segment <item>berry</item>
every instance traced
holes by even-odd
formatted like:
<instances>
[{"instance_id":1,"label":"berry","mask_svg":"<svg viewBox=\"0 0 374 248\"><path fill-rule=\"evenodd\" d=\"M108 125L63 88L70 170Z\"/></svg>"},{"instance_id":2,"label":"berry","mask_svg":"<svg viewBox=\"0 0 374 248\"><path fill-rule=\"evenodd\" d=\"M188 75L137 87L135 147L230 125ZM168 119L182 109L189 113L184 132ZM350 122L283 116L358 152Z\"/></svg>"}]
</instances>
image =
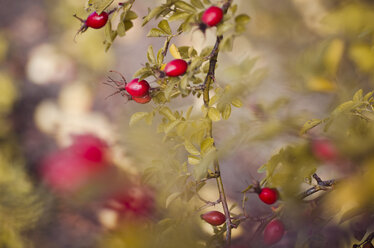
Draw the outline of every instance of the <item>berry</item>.
<instances>
[{"instance_id":1,"label":"berry","mask_svg":"<svg viewBox=\"0 0 374 248\"><path fill-rule=\"evenodd\" d=\"M331 161L335 160L338 156L338 152L335 146L328 140L313 140L311 146L312 152L316 158L322 161Z\"/></svg>"},{"instance_id":2,"label":"berry","mask_svg":"<svg viewBox=\"0 0 374 248\"><path fill-rule=\"evenodd\" d=\"M74 135L73 138L73 143L71 147L72 151L81 157L95 163L104 163L106 159L106 154L108 146L104 141L91 134L85 134L81 135Z\"/></svg>"},{"instance_id":3,"label":"berry","mask_svg":"<svg viewBox=\"0 0 374 248\"><path fill-rule=\"evenodd\" d=\"M88 28L89 27L96 29L99 29L103 27L107 23L108 19L108 13L107 13L103 11L99 16L96 12L91 13L87 18L85 22L85 24Z\"/></svg>"},{"instance_id":4,"label":"berry","mask_svg":"<svg viewBox=\"0 0 374 248\"><path fill-rule=\"evenodd\" d=\"M259 196L259 198L265 203L270 205L276 202L278 197L278 194L276 190L274 189L268 188L264 188L260 191Z\"/></svg>"},{"instance_id":5,"label":"berry","mask_svg":"<svg viewBox=\"0 0 374 248\"><path fill-rule=\"evenodd\" d=\"M222 20L223 16L223 12L221 8L214 6L212 6L207 9L206 9L201 18L202 22L211 27L214 26L215 26Z\"/></svg>"},{"instance_id":6,"label":"berry","mask_svg":"<svg viewBox=\"0 0 374 248\"><path fill-rule=\"evenodd\" d=\"M149 94L149 92L150 86L146 80L141 80L140 82L138 78L135 78L125 86L125 90L133 97L143 97Z\"/></svg>"},{"instance_id":7,"label":"berry","mask_svg":"<svg viewBox=\"0 0 374 248\"><path fill-rule=\"evenodd\" d=\"M205 213L201 215L201 218L207 222L208 223L214 226L218 226L224 224L226 220L226 218L224 214L218 211L211 211L206 213Z\"/></svg>"},{"instance_id":8,"label":"berry","mask_svg":"<svg viewBox=\"0 0 374 248\"><path fill-rule=\"evenodd\" d=\"M133 97L132 99L136 102L141 104L145 104L151 101L151 99L152 99L150 95L149 94L143 97Z\"/></svg>"},{"instance_id":9,"label":"berry","mask_svg":"<svg viewBox=\"0 0 374 248\"><path fill-rule=\"evenodd\" d=\"M267 245L271 245L276 243L281 240L284 234L285 230L283 223L279 220L275 219L268 223L264 230L264 243Z\"/></svg>"},{"instance_id":10,"label":"berry","mask_svg":"<svg viewBox=\"0 0 374 248\"><path fill-rule=\"evenodd\" d=\"M188 65L187 62L182 59L176 59L171 61L166 65L164 70L167 76L172 77L176 77L181 75L185 73L187 69Z\"/></svg>"}]
</instances>

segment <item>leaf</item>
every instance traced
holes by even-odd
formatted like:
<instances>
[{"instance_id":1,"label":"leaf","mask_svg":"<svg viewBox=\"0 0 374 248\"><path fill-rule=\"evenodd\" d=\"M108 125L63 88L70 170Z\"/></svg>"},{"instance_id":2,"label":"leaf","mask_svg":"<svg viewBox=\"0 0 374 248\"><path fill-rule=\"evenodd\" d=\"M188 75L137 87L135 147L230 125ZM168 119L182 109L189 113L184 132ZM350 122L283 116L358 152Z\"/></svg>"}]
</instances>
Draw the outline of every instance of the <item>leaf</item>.
<instances>
[{"instance_id":1,"label":"leaf","mask_svg":"<svg viewBox=\"0 0 374 248\"><path fill-rule=\"evenodd\" d=\"M199 157L190 155L188 157L188 163L192 165L198 165L200 162L201 161Z\"/></svg>"},{"instance_id":2,"label":"leaf","mask_svg":"<svg viewBox=\"0 0 374 248\"><path fill-rule=\"evenodd\" d=\"M155 8L150 11L147 16L144 17L143 21L142 26L146 25L149 21L160 14L164 9L163 7L159 6Z\"/></svg>"},{"instance_id":3,"label":"leaf","mask_svg":"<svg viewBox=\"0 0 374 248\"><path fill-rule=\"evenodd\" d=\"M222 35L232 28L234 26L231 23L225 22L224 23L218 26L217 31L217 35Z\"/></svg>"},{"instance_id":4,"label":"leaf","mask_svg":"<svg viewBox=\"0 0 374 248\"><path fill-rule=\"evenodd\" d=\"M173 15L168 18L168 19L170 22L175 21L182 20L186 20L191 14L186 12L176 11Z\"/></svg>"},{"instance_id":5,"label":"leaf","mask_svg":"<svg viewBox=\"0 0 374 248\"><path fill-rule=\"evenodd\" d=\"M208 110L208 116L211 120L215 122L221 120L221 116L219 111L215 108L214 107L210 107Z\"/></svg>"},{"instance_id":6,"label":"leaf","mask_svg":"<svg viewBox=\"0 0 374 248\"><path fill-rule=\"evenodd\" d=\"M138 113L134 113L131 117L129 123L130 126L132 126L136 123L143 118L144 118L150 114L147 112L136 112Z\"/></svg>"},{"instance_id":7,"label":"leaf","mask_svg":"<svg viewBox=\"0 0 374 248\"><path fill-rule=\"evenodd\" d=\"M191 0L191 4L197 8L204 9L204 6L200 0Z\"/></svg>"},{"instance_id":8,"label":"leaf","mask_svg":"<svg viewBox=\"0 0 374 248\"><path fill-rule=\"evenodd\" d=\"M223 112L220 114L222 114L222 118L226 120L229 119L231 112L231 105L229 104L225 104L225 106Z\"/></svg>"},{"instance_id":9,"label":"leaf","mask_svg":"<svg viewBox=\"0 0 374 248\"><path fill-rule=\"evenodd\" d=\"M171 44L169 50L171 55L176 59L180 59L182 58L177 47L176 48L175 44Z\"/></svg>"},{"instance_id":10,"label":"leaf","mask_svg":"<svg viewBox=\"0 0 374 248\"><path fill-rule=\"evenodd\" d=\"M173 121L166 126L164 130L165 133L167 134L171 132L175 127L181 123L181 120L177 120Z\"/></svg>"},{"instance_id":11,"label":"leaf","mask_svg":"<svg viewBox=\"0 0 374 248\"><path fill-rule=\"evenodd\" d=\"M163 20L159 22L158 27L167 34L170 35L172 35L172 31L167 20Z\"/></svg>"},{"instance_id":12,"label":"leaf","mask_svg":"<svg viewBox=\"0 0 374 248\"><path fill-rule=\"evenodd\" d=\"M164 37L168 36L168 34L162 30L156 28L152 28L147 35L147 37Z\"/></svg>"},{"instance_id":13,"label":"leaf","mask_svg":"<svg viewBox=\"0 0 374 248\"><path fill-rule=\"evenodd\" d=\"M246 14L241 14L235 17L235 23L238 24L246 24L250 21L250 17Z\"/></svg>"},{"instance_id":14,"label":"leaf","mask_svg":"<svg viewBox=\"0 0 374 248\"><path fill-rule=\"evenodd\" d=\"M167 197L165 205L165 208L169 208L167 207L183 193L180 192L175 192L173 193Z\"/></svg>"},{"instance_id":15,"label":"leaf","mask_svg":"<svg viewBox=\"0 0 374 248\"><path fill-rule=\"evenodd\" d=\"M191 13L195 13L196 11L196 10L192 5L188 4L187 3L182 1L179 1L174 3L177 8L184 10Z\"/></svg>"},{"instance_id":16,"label":"leaf","mask_svg":"<svg viewBox=\"0 0 374 248\"><path fill-rule=\"evenodd\" d=\"M200 154L199 150L190 142L191 141L185 140L184 144L186 151L193 155L200 155Z\"/></svg>"},{"instance_id":17,"label":"leaf","mask_svg":"<svg viewBox=\"0 0 374 248\"><path fill-rule=\"evenodd\" d=\"M322 120L318 119L311 119L313 120L309 120L305 123L300 131L300 134L304 134L311 129L322 123Z\"/></svg>"},{"instance_id":18,"label":"leaf","mask_svg":"<svg viewBox=\"0 0 374 248\"><path fill-rule=\"evenodd\" d=\"M102 14L100 13L106 9L106 8L112 4L114 0L89 0L88 2L88 6L91 7L93 7L97 14Z\"/></svg>"},{"instance_id":19,"label":"leaf","mask_svg":"<svg viewBox=\"0 0 374 248\"><path fill-rule=\"evenodd\" d=\"M214 139L210 137L208 138L206 138L201 144L200 149L201 147L201 152L204 153L205 153L213 147L214 143Z\"/></svg>"},{"instance_id":20,"label":"leaf","mask_svg":"<svg viewBox=\"0 0 374 248\"><path fill-rule=\"evenodd\" d=\"M344 112L351 110L356 104L356 103L352 101L349 101L345 102L341 104L336 108L334 110L332 113L332 115L336 115L335 116Z\"/></svg>"},{"instance_id":21,"label":"leaf","mask_svg":"<svg viewBox=\"0 0 374 248\"><path fill-rule=\"evenodd\" d=\"M307 86L309 90L320 92L332 92L336 90L336 84L332 81L322 77L315 77L313 78L312 78L307 81Z\"/></svg>"},{"instance_id":22,"label":"leaf","mask_svg":"<svg viewBox=\"0 0 374 248\"><path fill-rule=\"evenodd\" d=\"M134 11L130 10L126 13L125 20L133 20L137 18L138 16Z\"/></svg>"},{"instance_id":23,"label":"leaf","mask_svg":"<svg viewBox=\"0 0 374 248\"><path fill-rule=\"evenodd\" d=\"M163 107L159 110L160 115L161 114L162 114L171 121L175 121L176 119L176 118L170 109L171 108L169 108L165 106Z\"/></svg>"},{"instance_id":24,"label":"leaf","mask_svg":"<svg viewBox=\"0 0 374 248\"><path fill-rule=\"evenodd\" d=\"M120 22L117 27L117 32L120 37L121 37L125 36L126 32L126 30L124 22Z\"/></svg>"},{"instance_id":25,"label":"leaf","mask_svg":"<svg viewBox=\"0 0 374 248\"><path fill-rule=\"evenodd\" d=\"M363 97L363 99L364 101L368 101L372 96L374 92L373 91L368 93Z\"/></svg>"},{"instance_id":26,"label":"leaf","mask_svg":"<svg viewBox=\"0 0 374 248\"><path fill-rule=\"evenodd\" d=\"M165 98L169 100L171 96L173 90L176 84L176 81L172 80L170 80L168 84L164 90L164 92Z\"/></svg>"},{"instance_id":27,"label":"leaf","mask_svg":"<svg viewBox=\"0 0 374 248\"><path fill-rule=\"evenodd\" d=\"M154 53L153 47L151 44L148 48L147 53L147 57L149 62L154 64L156 63L156 59Z\"/></svg>"},{"instance_id":28,"label":"leaf","mask_svg":"<svg viewBox=\"0 0 374 248\"><path fill-rule=\"evenodd\" d=\"M361 102L363 99L363 91L364 90L360 89L354 94L353 99L353 101L356 102Z\"/></svg>"},{"instance_id":29,"label":"leaf","mask_svg":"<svg viewBox=\"0 0 374 248\"><path fill-rule=\"evenodd\" d=\"M190 106L186 113L186 119L189 119L193 109L193 106Z\"/></svg>"},{"instance_id":30,"label":"leaf","mask_svg":"<svg viewBox=\"0 0 374 248\"><path fill-rule=\"evenodd\" d=\"M150 72L150 69L146 67L142 68L139 69L139 70L134 73L133 77L136 78L142 76L142 75L148 73L146 72Z\"/></svg>"}]
</instances>

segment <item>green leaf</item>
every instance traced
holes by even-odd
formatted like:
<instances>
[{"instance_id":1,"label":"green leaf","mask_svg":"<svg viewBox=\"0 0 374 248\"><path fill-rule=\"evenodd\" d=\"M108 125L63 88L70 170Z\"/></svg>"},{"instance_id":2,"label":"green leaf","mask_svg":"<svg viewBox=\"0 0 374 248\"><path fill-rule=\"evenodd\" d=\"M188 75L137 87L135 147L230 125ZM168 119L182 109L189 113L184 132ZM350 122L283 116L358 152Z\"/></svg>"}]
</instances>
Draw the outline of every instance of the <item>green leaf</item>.
<instances>
[{"instance_id":1,"label":"green leaf","mask_svg":"<svg viewBox=\"0 0 374 248\"><path fill-rule=\"evenodd\" d=\"M198 165L200 162L201 161L199 157L191 155L189 155L188 158L188 163L192 165Z\"/></svg>"},{"instance_id":2,"label":"green leaf","mask_svg":"<svg viewBox=\"0 0 374 248\"><path fill-rule=\"evenodd\" d=\"M150 69L146 67L142 67L144 68L137 69L139 70L135 72L133 76L135 78L139 77L151 71L150 70Z\"/></svg>"},{"instance_id":3,"label":"green leaf","mask_svg":"<svg viewBox=\"0 0 374 248\"><path fill-rule=\"evenodd\" d=\"M229 119L231 112L231 105L229 104L225 104L225 106L222 113L220 114L222 114L222 118L226 120Z\"/></svg>"},{"instance_id":4,"label":"green leaf","mask_svg":"<svg viewBox=\"0 0 374 248\"><path fill-rule=\"evenodd\" d=\"M142 26L146 25L149 21L160 14L164 9L164 7L159 6L155 8L150 11L147 16L144 17L143 21Z\"/></svg>"},{"instance_id":5,"label":"green leaf","mask_svg":"<svg viewBox=\"0 0 374 248\"><path fill-rule=\"evenodd\" d=\"M192 71L200 67L204 61L203 58L199 57L194 57L191 62L190 66L189 67L190 70Z\"/></svg>"},{"instance_id":6,"label":"green leaf","mask_svg":"<svg viewBox=\"0 0 374 248\"><path fill-rule=\"evenodd\" d=\"M95 11L99 14L112 4L114 0L88 0L88 5L89 7L93 7Z\"/></svg>"},{"instance_id":7,"label":"green leaf","mask_svg":"<svg viewBox=\"0 0 374 248\"><path fill-rule=\"evenodd\" d=\"M162 30L156 28L152 28L147 35L147 37L166 37L169 35L166 33Z\"/></svg>"},{"instance_id":8,"label":"green leaf","mask_svg":"<svg viewBox=\"0 0 374 248\"><path fill-rule=\"evenodd\" d=\"M147 57L149 62L154 64L156 63L156 59L154 53L153 47L151 44L148 48L147 53Z\"/></svg>"},{"instance_id":9,"label":"green leaf","mask_svg":"<svg viewBox=\"0 0 374 248\"><path fill-rule=\"evenodd\" d=\"M206 138L201 144L201 151L202 153L206 153L208 151L213 147L214 143L214 139L210 137L208 138Z\"/></svg>"},{"instance_id":10,"label":"green leaf","mask_svg":"<svg viewBox=\"0 0 374 248\"><path fill-rule=\"evenodd\" d=\"M240 25L246 24L250 21L250 17L248 15L244 14L241 14L237 16L236 15L235 20L236 24L242 24Z\"/></svg>"},{"instance_id":11,"label":"green leaf","mask_svg":"<svg viewBox=\"0 0 374 248\"><path fill-rule=\"evenodd\" d=\"M121 37L125 36L126 32L126 30L124 22L120 22L117 27L117 32L120 37Z\"/></svg>"},{"instance_id":12,"label":"green leaf","mask_svg":"<svg viewBox=\"0 0 374 248\"><path fill-rule=\"evenodd\" d=\"M238 98L236 98L232 100L231 104L235 107L239 108L243 106L243 105L242 101Z\"/></svg>"},{"instance_id":13,"label":"green leaf","mask_svg":"<svg viewBox=\"0 0 374 248\"><path fill-rule=\"evenodd\" d=\"M127 20L133 20L137 18L138 16L134 11L130 10L126 13L126 15L124 19Z\"/></svg>"},{"instance_id":14,"label":"green leaf","mask_svg":"<svg viewBox=\"0 0 374 248\"><path fill-rule=\"evenodd\" d=\"M359 90L354 94L353 99L354 102L361 102L363 98L363 90L361 89Z\"/></svg>"},{"instance_id":15,"label":"green leaf","mask_svg":"<svg viewBox=\"0 0 374 248\"><path fill-rule=\"evenodd\" d=\"M193 106L190 106L186 113L186 119L190 119L190 116L192 112L193 108Z\"/></svg>"},{"instance_id":16,"label":"green leaf","mask_svg":"<svg viewBox=\"0 0 374 248\"><path fill-rule=\"evenodd\" d=\"M190 142L191 141L185 140L184 144L186 151L193 155L200 155L200 154L199 150Z\"/></svg>"},{"instance_id":17,"label":"green leaf","mask_svg":"<svg viewBox=\"0 0 374 248\"><path fill-rule=\"evenodd\" d=\"M170 109L171 108L169 108L165 106L163 107L159 110L159 113L163 115L168 119L171 121L175 121L177 119Z\"/></svg>"},{"instance_id":18,"label":"green leaf","mask_svg":"<svg viewBox=\"0 0 374 248\"><path fill-rule=\"evenodd\" d=\"M356 104L356 103L352 101L349 101L345 102L341 104L336 108L334 110L332 113L332 115L336 115L335 116L347 111L350 111Z\"/></svg>"},{"instance_id":19,"label":"green leaf","mask_svg":"<svg viewBox=\"0 0 374 248\"><path fill-rule=\"evenodd\" d=\"M215 108L214 107L210 107L208 110L208 116L211 120L215 122L221 120L221 116L219 111Z\"/></svg>"},{"instance_id":20,"label":"green leaf","mask_svg":"<svg viewBox=\"0 0 374 248\"><path fill-rule=\"evenodd\" d=\"M165 209L166 207L167 209L170 204L171 203L179 197L180 197L182 193L180 192L175 192L173 193L167 197L165 205Z\"/></svg>"},{"instance_id":21,"label":"green leaf","mask_svg":"<svg viewBox=\"0 0 374 248\"><path fill-rule=\"evenodd\" d=\"M187 12L176 11L173 15L168 18L168 19L170 22L175 21L182 20L186 20L191 14Z\"/></svg>"},{"instance_id":22,"label":"green leaf","mask_svg":"<svg viewBox=\"0 0 374 248\"><path fill-rule=\"evenodd\" d=\"M159 22L158 27L167 34L170 35L172 35L172 31L167 20L163 20Z\"/></svg>"},{"instance_id":23,"label":"green leaf","mask_svg":"<svg viewBox=\"0 0 374 248\"><path fill-rule=\"evenodd\" d=\"M363 100L365 101L368 101L372 96L374 92L373 91L368 93L364 96Z\"/></svg>"},{"instance_id":24,"label":"green leaf","mask_svg":"<svg viewBox=\"0 0 374 248\"><path fill-rule=\"evenodd\" d=\"M195 13L196 11L195 7L194 7L191 5L187 3L182 1L179 1L174 3L177 8L184 10L191 13Z\"/></svg>"},{"instance_id":25,"label":"green leaf","mask_svg":"<svg viewBox=\"0 0 374 248\"><path fill-rule=\"evenodd\" d=\"M144 118L150 114L147 112L136 112L138 113L134 113L131 117L129 123L130 126L132 126L140 120Z\"/></svg>"},{"instance_id":26,"label":"green leaf","mask_svg":"<svg viewBox=\"0 0 374 248\"><path fill-rule=\"evenodd\" d=\"M313 120L309 120L305 123L300 131L300 134L304 134L310 130L311 129L322 123L322 120L318 119L311 119Z\"/></svg>"},{"instance_id":27,"label":"green leaf","mask_svg":"<svg viewBox=\"0 0 374 248\"><path fill-rule=\"evenodd\" d=\"M167 134L171 132L175 127L181 123L181 120L177 120L173 121L167 125L165 127L164 132Z\"/></svg>"},{"instance_id":28,"label":"green leaf","mask_svg":"<svg viewBox=\"0 0 374 248\"><path fill-rule=\"evenodd\" d=\"M204 7L203 3L199 0L191 0L191 2L190 0L191 4L197 8L204 9Z\"/></svg>"},{"instance_id":29,"label":"green leaf","mask_svg":"<svg viewBox=\"0 0 374 248\"><path fill-rule=\"evenodd\" d=\"M218 26L217 31L217 35L222 35L231 29L233 26L232 24L228 22L226 22L222 23L222 24Z\"/></svg>"}]
</instances>

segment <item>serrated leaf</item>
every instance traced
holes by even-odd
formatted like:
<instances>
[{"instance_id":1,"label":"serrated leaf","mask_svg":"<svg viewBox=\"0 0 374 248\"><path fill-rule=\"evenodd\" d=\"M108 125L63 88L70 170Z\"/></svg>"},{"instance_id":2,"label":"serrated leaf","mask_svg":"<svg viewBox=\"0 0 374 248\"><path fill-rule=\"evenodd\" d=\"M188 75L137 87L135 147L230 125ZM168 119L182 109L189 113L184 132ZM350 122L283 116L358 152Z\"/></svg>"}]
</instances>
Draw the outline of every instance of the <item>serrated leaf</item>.
<instances>
[{"instance_id":1,"label":"serrated leaf","mask_svg":"<svg viewBox=\"0 0 374 248\"><path fill-rule=\"evenodd\" d=\"M147 57L149 62L154 64L156 63L156 59L154 53L153 47L151 44L148 48L147 53Z\"/></svg>"},{"instance_id":2,"label":"serrated leaf","mask_svg":"<svg viewBox=\"0 0 374 248\"><path fill-rule=\"evenodd\" d=\"M353 99L354 102L361 102L363 98L363 90L361 89L359 90L354 94Z\"/></svg>"},{"instance_id":3,"label":"serrated leaf","mask_svg":"<svg viewBox=\"0 0 374 248\"><path fill-rule=\"evenodd\" d=\"M229 104L225 104L224 108L222 112L222 118L226 120L229 119L229 118L231 114L231 105Z\"/></svg>"},{"instance_id":4,"label":"serrated leaf","mask_svg":"<svg viewBox=\"0 0 374 248\"><path fill-rule=\"evenodd\" d=\"M332 113L332 115L337 115L350 110L356 105L356 103L352 101L347 101L347 102L340 104L337 108L336 107Z\"/></svg>"},{"instance_id":5,"label":"serrated leaf","mask_svg":"<svg viewBox=\"0 0 374 248\"><path fill-rule=\"evenodd\" d=\"M196 11L196 10L192 5L188 4L187 3L182 1L179 1L174 3L177 8L184 10L191 13L195 13Z\"/></svg>"},{"instance_id":6,"label":"serrated leaf","mask_svg":"<svg viewBox=\"0 0 374 248\"><path fill-rule=\"evenodd\" d=\"M311 119L313 120L309 120L305 123L300 131L300 134L304 134L310 130L311 129L322 123L322 120L318 119Z\"/></svg>"},{"instance_id":7,"label":"serrated leaf","mask_svg":"<svg viewBox=\"0 0 374 248\"><path fill-rule=\"evenodd\" d=\"M147 37L164 37L168 36L168 34L164 32L165 31L156 28L152 28L147 35Z\"/></svg>"},{"instance_id":8,"label":"serrated leaf","mask_svg":"<svg viewBox=\"0 0 374 248\"><path fill-rule=\"evenodd\" d=\"M163 20L159 22L158 27L167 34L172 35L172 31L167 20Z\"/></svg>"},{"instance_id":9,"label":"serrated leaf","mask_svg":"<svg viewBox=\"0 0 374 248\"><path fill-rule=\"evenodd\" d=\"M170 53L173 57L177 59L181 59L182 58L180 53L179 52L178 48L174 45L176 44L171 44L169 48Z\"/></svg>"},{"instance_id":10,"label":"serrated leaf","mask_svg":"<svg viewBox=\"0 0 374 248\"><path fill-rule=\"evenodd\" d=\"M200 162L201 161L199 157L191 155L189 155L188 158L188 163L192 165L198 165Z\"/></svg>"},{"instance_id":11,"label":"serrated leaf","mask_svg":"<svg viewBox=\"0 0 374 248\"><path fill-rule=\"evenodd\" d=\"M160 14L164 9L163 7L159 6L155 8L150 11L147 16L144 17L143 21L142 26L146 25L149 21Z\"/></svg>"},{"instance_id":12,"label":"serrated leaf","mask_svg":"<svg viewBox=\"0 0 374 248\"><path fill-rule=\"evenodd\" d=\"M136 123L143 118L144 118L150 114L147 112L136 112L138 113L134 113L131 117L129 123L130 126L132 126Z\"/></svg>"},{"instance_id":13,"label":"serrated leaf","mask_svg":"<svg viewBox=\"0 0 374 248\"><path fill-rule=\"evenodd\" d=\"M184 144L186 151L193 155L200 155L200 154L199 150L190 142L191 141L185 140Z\"/></svg>"},{"instance_id":14,"label":"serrated leaf","mask_svg":"<svg viewBox=\"0 0 374 248\"><path fill-rule=\"evenodd\" d=\"M167 107L166 106L162 107L159 111L159 113L163 115L168 119L171 121L175 121L177 119L174 115L172 111Z\"/></svg>"},{"instance_id":15,"label":"serrated leaf","mask_svg":"<svg viewBox=\"0 0 374 248\"><path fill-rule=\"evenodd\" d=\"M215 108L214 107L210 107L208 110L208 116L211 120L215 122L221 120L221 116L219 111Z\"/></svg>"},{"instance_id":16,"label":"serrated leaf","mask_svg":"<svg viewBox=\"0 0 374 248\"><path fill-rule=\"evenodd\" d=\"M204 6L200 0L191 0L191 2L190 0L191 4L197 8L204 9Z\"/></svg>"},{"instance_id":17,"label":"serrated leaf","mask_svg":"<svg viewBox=\"0 0 374 248\"><path fill-rule=\"evenodd\" d=\"M173 193L167 197L165 205L165 208L168 208L171 203L179 197L182 193L180 192L175 192Z\"/></svg>"},{"instance_id":18,"label":"serrated leaf","mask_svg":"<svg viewBox=\"0 0 374 248\"><path fill-rule=\"evenodd\" d=\"M176 120L169 123L169 124L165 126L164 132L167 134L171 132L175 127L181 123L181 120Z\"/></svg>"},{"instance_id":19,"label":"serrated leaf","mask_svg":"<svg viewBox=\"0 0 374 248\"><path fill-rule=\"evenodd\" d=\"M113 3L114 0L88 0L88 6L93 7L93 8L99 15L103 11L109 6Z\"/></svg>"},{"instance_id":20,"label":"serrated leaf","mask_svg":"<svg viewBox=\"0 0 374 248\"><path fill-rule=\"evenodd\" d=\"M232 100L231 104L235 107L239 108L243 106L243 105L242 101L238 98L236 98Z\"/></svg>"},{"instance_id":21,"label":"serrated leaf","mask_svg":"<svg viewBox=\"0 0 374 248\"><path fill-rule=\"evenodd\" d=\"M201 147L201 152L205 153L213 147L214 143L214 139L210 137L208 138L206 138L201 144L200 149Z\"/></svg>"}]
</instances>

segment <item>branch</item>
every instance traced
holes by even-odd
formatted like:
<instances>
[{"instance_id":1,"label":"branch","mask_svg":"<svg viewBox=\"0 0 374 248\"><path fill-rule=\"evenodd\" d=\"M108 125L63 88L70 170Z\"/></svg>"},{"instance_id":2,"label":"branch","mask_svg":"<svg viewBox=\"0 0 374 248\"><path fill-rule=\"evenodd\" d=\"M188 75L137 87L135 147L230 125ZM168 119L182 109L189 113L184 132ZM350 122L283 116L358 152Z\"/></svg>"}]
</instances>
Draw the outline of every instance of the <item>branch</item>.
<instances>
[{"instance_id":1,"label":"branch","mask_svg":"<svg viewBox=\"0 0 374 248\"><path fill-rule=\"evenodd\" d=\"M326 191L329 190L336 184L336 180L328 180L324 181L315 173L314 172L313 177L317 183L318 184L314 186L301 193L298 197L299 199L303 199L317 192L322 190Z\"/></svg>"}]
</instances>

